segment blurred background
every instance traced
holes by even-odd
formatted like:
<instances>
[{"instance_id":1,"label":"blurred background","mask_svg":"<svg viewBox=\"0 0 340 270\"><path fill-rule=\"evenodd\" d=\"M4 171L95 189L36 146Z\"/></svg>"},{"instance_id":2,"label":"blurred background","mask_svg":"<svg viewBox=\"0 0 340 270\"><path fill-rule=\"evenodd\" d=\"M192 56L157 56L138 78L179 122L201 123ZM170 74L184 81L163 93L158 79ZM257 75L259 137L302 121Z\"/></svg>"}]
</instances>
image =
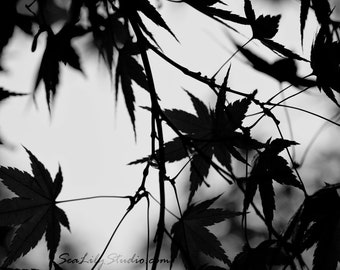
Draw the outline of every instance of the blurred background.
<instances>
[{"instance_id":1,"label":"blurred background","mask_svg":"<svg viewBox=\"0 0 340 270\"><path fill-rule=\"evenodd\" d=\"M135 85L137 139L135 139L122 94L115 105L114 85L104 63L93 49L89 38L80 38L74 44L80 54L84 75L66 66L61 69L59 89L51 116L45 101L44 85L40 85L34 104L32 96L14 97L0 103L0 136L4 144L0 146L0 161L2 166L9 166L30 172L30 161L22 146L29 148L54 176L60 163L64 178L63 188L58 200L63 200L101 195L134 195L141 182L144 165L126 166L129 162L150 154L150 114L137 106L150 106L148 93ZM200 71L203 75L212 76L229 56L236 50L232 39L239 44L245 43L251 34L248 28L240 29L242 35L236 34L185 4L160 0L152 1L181 43L146 19L146 24L165 53L172 59L194 71ZM323 120L299 111L277 108L274 112L280 121L284 136L301 143L291 151L295 161L301 165L299 171L310 194L324 183L338 182L340 173L339 129ZM114 229L129 205L129 201L121 199L99 199L60 204L70 220L71 233L63 229L60 246L55 261L65 269L90 269L92 261L100 254ZM31 93L45 46L43 38L39 38L36 52L31 52L32 37L16 27L14 34L1 59L0 86L19 93ZM124 221L105 255L101 269L145 269L145 264L116 262L117 258L137 260L145 259L147 236L147 203L143 201L138 204ZM175 108L195 113L184 88L212 107L217 99L208 87L187 77L150 52L150 57L156 85L163 108ZM299 28L300 0L252 0L256 14L282 14L280 28L275 40L309 59L312 42L317 32L316 21L313 12L309 13L305 34L305 46L301 48ZM255 71L240 53L233 58L229 82L231 88L248 93L258 88L258 99L267 99L289 84L278 82L264 74ZM208 175L209 188L203 185L193 199L197 202L224 193L215 206L241 211L242 195L212 171ZM315 87L311 90L288 101L289 105L299 107L336 120L339 114L335 106ZM210 228L222 242L230 259L240 252L243 244L243 235L239 220L235 219ZM302 200L301 196L288 188L277 187L276 194L286 198L281 202L278 198L275 225L282 228ZM15 268L29 268L46 269L48 254L43 239L37 247L15 263ZM65 19L70 1L65 0L49 1L50 18L58 28ZM280 137L271 119L263 119L255 128L252 135L260 141ZM251 242L255 246L265 235L264 226L254 213L250 213ZM185 169L177 181L180 201L183 210L187 202L189 169ZM258 42L254 41L246 47L257 52L271 63L279 57L266 49ZM157 171L151 171L146 187L154 197L158 198ZM168 184L166 191L168 209L179 216L173 189ZM151 232L155 232L159 207L156 201L150 198ZM8 229L4 228L0 230L0 255L4 256L9 240ZM243 14L243 1L227 1L228 9L238 14ZM174 176L185 163L168 164L168 176ZM312 72L307 64L298 63L298 75L305 76ZM161 258L170 260L170 241L166 238ZM31 1L18 1L17 9L26 14L25 5ZM167 225L168 231L176 220L171 214L167 214ZM228 66L217 75L217 82L223 82ZM334 1L334 18L339 17L338 1ZM12 196L1 185L0 196L5 197ZM244 174L244 167L235 163L237 174ZM298 89L292 87L285 91L286 96L296 93ZM167 141L175 134L165 127ZM247 117L245 125L253 123L256 117ZM159 269L169 269L169 264L164 262ZM88 261L81 264L75 262L84 257ZM229 95L227 100L234 101L238 96ZM181 269L180 264L176 264L173 269ZM256 112L256 108L251 108L250 112Z\"/></svg>"}]
</instances>

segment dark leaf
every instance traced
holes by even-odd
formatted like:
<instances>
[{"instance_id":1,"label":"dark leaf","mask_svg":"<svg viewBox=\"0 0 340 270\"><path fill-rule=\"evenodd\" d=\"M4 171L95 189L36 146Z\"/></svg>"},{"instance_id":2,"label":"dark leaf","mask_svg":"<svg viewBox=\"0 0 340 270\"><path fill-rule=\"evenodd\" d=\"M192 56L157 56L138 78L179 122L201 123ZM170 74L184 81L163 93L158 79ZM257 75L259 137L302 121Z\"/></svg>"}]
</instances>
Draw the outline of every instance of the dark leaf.
<instances>
[{"instance_id":1,"label":"dark leaf","mask_svg":"<svg viewBox=\"0 0 340 270\"><path fill-rule=\"evenodd\" d=\"M236 44L237 49L246 57L248 61L252 64L253 68L268 75L272 77L280 82L286 81L293 85L297 87L309 87L316 86L316 82L308 79L297 76L297 68L293 58L286 58L280 59L273 63L269 63L249 50L241 46Z\"/></svg>"},{"instance_id":2,"label":"dark leaf","mask_svg":"<svg viewBox=\"0 0 340 270\"><path fill-rule=\"evenodd\" d=\"M310 0L301 0L300 18L300 28L301 40L301 44L303 44L304 30L308 14L310 6Z\"/></svg>"},{"instance_id":3,"label":"dark leaf","mask_svg":"<svg viewBox=\"0 0 340 270\"><path fill-rule=\"evenodd\" d=\"M37 76L34 88L33 94L35 94L40 83L42 79L44 81L45 87L47 103L50 111L54 100L59 82L59 69L60 71L59 63L62 62L69 65L82 73L79 57L77 53L71 44L71 39L77 35L77 31L75 31L75 26L65 24L61 30L55 35L50 30L48 33L46 46Z\"/></svg>"},{"instance_id":4,"label":"dark leaf","mask_svg":"<svg viewBox=\"0 0 340 270\"><path fill-rule=\"evenodd\" d=\"M152 6L148 0L123 0L125 1L120 1L121 7L123 11L127 16L131 18L136 19L135 15L137 10L141 12L152 21L157 25L165 29L166 30L177 40L176 36L174 34L168 26L154 6ZM141 20L140 22L139 20L139 25L145 29L144 25Z\"/></svg>"},{"instance_id":5,"label":"dark leaf","mask_svg":"<svg viewBox=\"0 0 340 270\"><path fill-rule=\"evenodd\" d=\"M12 168L0 167L0 177L5 186L18 196L13 198L0 201L0 226L18 226L10 245L8 255L3 263L2 267L7 267L18 258L26 254L36 246L45 233L46 240L49 253L49 269L52 269L52 264L60 239L60 223L69 229L69 225L65 212L56 206L56 198L61 190L62 182L62 177L60 169L53 183L51 176L44 166L30 151L26 149L30 157L33 176L25 172Z\"/></svg>"},{"instance_id":6,"label":"dark leaf","mask_svg":"<svg viewBox=\"0 0 340 270\"><path fill-rule=\"evenodd\" d=\"M173 237L171 247L171 262L173 263L176 258L179 250L181 251L183 260L185 264L193 266L196 262L199 255L203 253L211 257L222 261L230 265L230 261L221 246L221 244L214 234L211 233L206 227L220 222L226 219L241 215L241 213L219 209L207 209L219 196L218 196L210 200L208 200L196 205L189 205L180 220L174 224L171 230Z\"/></svg>"},{"instance_id":7,"label":"dark leaf","mask_svg":"<svg viewBox=\"0 0 340 270\"><path fill-rule=\"evenodd\" d=\"M308 62L306 59L297 54L286 48L282 45L272 40L267 39L263 40L265 39L259 41L263 42L262 43L274 52L286 57L304 61Z\"/></svg>"},{"instance_id":8,"label":"dark leaf","mask_svg":"<svg viewBox=\"0 0 340 270\"><path fill-rule=\"evenodd\" d=\"M272 180L269 178L265 178L265 177L261 179L258 179L259 185L259 191L261 199L262 207L265 219L267 223L267 224L271 224L273 219L274 214L273 213L275 209L275 193L274 193Z\"/></svg>"},{"instance_id":9,"label":"dark leaf","mask_svg":"<svg viewBox=\"0 0 340 270\"><path fill-rule=\"evenodd\" d=\"M284 252L282 247L280 247L280 244L273 240L266 240L261 243L255 248L246 247L243 251L236 256L229 270L251 270L270 269L274 267L272 266L279 265L287 265L289 262L289 256Z\"/></svg>"},{"instance_id":10,"label":"dark leaf","mask_svg":"<svg viewBox=\"0 0 340 270\"><path fill-rule=\"evenodd\" d=\"M210 162L213 154L213 149L209 146L202 149L204 156L200 154L194 154L191 161L190 172L191 170L190 177L190 193L189 200L190 202L192 198L199 186L201 186L204 181L204 178L208 176L210 166Z\"/></svg>"},{"instance_id":11,"label":"dark leaf","mask_svg":"<svg viewBox=\"0 0 340 270\"><path fill-rule=\"evenodd\" d=\"M17 93L6 90L2 87L0 87L0 102L10 97L19 96L24 96L28 94L21 93Z\"/></svg>"},{"instance_id":12,"label":"dark leaf","mask_svg":"<svg viewBox=\"0 0 340 270\"><path fill-rule=\"evenodd\" d=\"M340 41L333 42L331 37L329 37L326 31L322 27L316 36L315 41L312 47L311 52L311 66L313 70L313 73L317 78L316 82L320 90L322 89L325 93L335 104L339 105L332 90L339 93L340 91L340 64Z\"/></svg>"},{"instance_id":13,"label":"dark leaf","mask_svg":"<svg viewBox=\"0 0 340 270\"><path fill-rule=\"evenodd\" d=\"M255 22L256 19L254 9L253 11L252 5L250 0L245 0L244 2L244 6L245 14L251 25Z\"/></svg>"},{"instance_id":14,"label":"dark leaf","mask_svg":"<svg viewBox=\"0 0 340 270\"><path fill-rule=\"evenodd\" d=\"M203 102L186 90L186 91L190 98L192 102L198 117L202 122L208 124L206 125L210 125L211 121L211 117L208 109Z\"/></svg>"},{"instance_id":15,"label":"dark leaf","mask_svg":"<svg viewBox=\"0 0 340 270\"><path fill-rule=\"evenodd\" d=\"M319 23L322 27L328 26L328 24L330 21L330 16L332 12L330 5L328 0L311 0L313 9L314 9L316 17Z\"/></svg>"},{"instance_id":16,"label":"dark leaf","mask_svg":"<svg viewBox=\"0 0 340 270\"><path fill-rule=\"evenodd\" d=\"M116 101L118 97L119 85L120 81L122 91L125 99L126 106L130 116L134 131L136 134L135 127L135 117L134 113L135 107L134 102L135 104L135 97L133 91L132 85L132 81L134 81L140 86L146 90L148 90L148 86L146 76L143 71L143 68L139 64L134 57L127 53L123 50L120 50L118 60L116 68L115 80L116 96Z\"/></svg>"},{"instance_id":17,"label":"dark leaf","mask_svg":"<svg viewBox=\"0 0 340 270\"><path fill-rule=\"evenodd\" d=\"M266 15L267 16L260 15L255 21L251 26L252 26L253 33L253 37L259 39L259 40L266 39L271 39L275 36L278 31L279 23L281 16L281 15L274 16Z\"/></svg>"}]
</instances>

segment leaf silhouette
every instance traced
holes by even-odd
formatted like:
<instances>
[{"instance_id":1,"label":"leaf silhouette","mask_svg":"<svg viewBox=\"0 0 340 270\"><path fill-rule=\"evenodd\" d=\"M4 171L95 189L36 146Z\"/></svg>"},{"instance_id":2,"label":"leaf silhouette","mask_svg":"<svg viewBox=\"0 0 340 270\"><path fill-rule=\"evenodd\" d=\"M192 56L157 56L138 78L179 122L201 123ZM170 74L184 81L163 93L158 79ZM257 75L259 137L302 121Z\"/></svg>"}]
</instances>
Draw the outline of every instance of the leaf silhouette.
<instances>
[{"instance_id":1,"label":"leaf silhouette","mask_svg":"<svg viewBox=\"0 0 340 270\"><path fill-rule=\"evenodd\" d=\"M317 35L311 51L311 66L313 70L313 74L318 78L316 80L318 88L323 90L326 95L337 105L340 106L332 90L340 93L340 76L339 78L340 70L339 62L340 56L340 41L333 42L331 37L329 37L326 31L321 28Z\"/></svg>"},{"instance_id":2,"label":"leaf silhouette","mask_svg":"<svg viewBox=\"0 0 340 270\"><path fill-rule=\"evenodd\" d=\"M272 77L280 82L284 82L285 81L297 87L312 87L317 85L315 81L300 77L296 74L297 70L296 64L292 58L286 58L280 59L272 63L268 63L267 61L255 54L251 51L237 44L236 45L237 49L246 57L248 61L252 64L253 68L268 75L268 76Z\"/></svg>"},{"instance_id":3,"label":"leaf silhouette","mask_svg":"<svg viewBox=\"0 0 340 270\"><path fill-rule=\"evenodd\" d=\"M124 14L125 13L131 20L131 18L136 19L139 25L143 31L153 39L152 34L149 32L140 18L137 13L137 10L141 12L153 22L157 25L165 29L166 30L177 40L176 36L175 35L168 26L154 6L152 6L148 0L122 0L124 1L120 1L121 8Z\"/></svg>"},{"instance_id":4,"label":"leaf silhouette","mask_svg":"<svg viewBox=\"0 0 340 270\"><path fill-rule=\"evenodd\" d=\"M23 93L18 93L12 92L7 90L2 87L0 87L0 102L10 97L19 96L23 96L28 95Z\"/></svg>"},{"instance_id":5,"label":"leaf silhouette","mask_svg":"<svg viewBox=\"0 0 340 270\"><path fill-rule=\"evenodd\" d=\"M272 40L278 31L279 23L281 17L280 15L274 16L267 15L265 16L261 15L257 19L250 0L245 0L244 8L246 16L251 26L253 34L252 38L257 39L266 46L274 52L289 58L293 58L299 60L308 61L297 54L286 48L282 45Z\"/></svg>"},{"instance_id":6,"label":"leaf silhouette","mask_svg":"<svg viewBox=\"0 0 340 270\"><path fill-rule=\"evenodd\" d=\"M136 135L135 124L135 117L134 113L135 107L134 105L135 101L135 97L133 91L132 85L132 81L136 82L138 85L148 91L148 84L146 76L143 68L132 55L128 49L128 45L125 45L125 47L119 51L119 55L118 60L116 67L115 81L116 95L116 102L118 98L119 84L120 81L121 88L124 96L127 109L130 116L131 122Z\"/></svg>"},{"instance_id":7,"label":"leaf silhouette","mask_svg":"<svg viewBox=\"0 0 340 270\"><path fill-rule=\"evenodd\" d=\"M241 213L217 208L215 209L208 209L210 205L214 203L220 196L218 196L212 199L204 201L198 204L190 204L178 222L173 225L171 231L173 235L171 246L171 265L175 260L180 250L184 263L189 267L194 266L197 259L201 252L211 257L222 261L227 264L230 264L230 261L224 250L222 249L221 244L214 234L211 233L206 227L223 221L230 218L241 215Z\"/></svg>"},{"instance_id":8,"label":"leaf silhouette","mask_svg":"<svg viewBox=\"0 0 340 270\"><path fill-rule=\"evenodd\" d=\"M250 134L237 131L242 128L242 123L251 101L251 98L245 98L225 106L225 89L220 91L216 104L215 109L208 109L202 101L187 92L191 100L196 111L197 115L192 114L185 111L175 109L169 110L164 110L165 115L169 118L172 123L180 132L184 133L187 138L195 147L190 146L179 137L175 138L176 144L174 142L165 144L165 158L167 162L177 161L187 157L189 152L191 157L190 168L190 189L189 202L200 185L201 186L210 169L212 156L215 156L220 163L230 171L232 170L231 163L231 156L242 162L246 162L237 149L237 148L246 149L255 149L262 148L263 144L251 138ZM135 164L148 161L150 158L143 158L130 163ZM178 147L183 147L177 153L173 150Z\"/></svg>"},{"instance_id":9,"label":"leaf silhouette","mask_svg":"<svg viewBox=\"0 0 340 270\"><path fill-rule=\"evenodd\" d=\"M301 40L301 44L303 44L304 30L306 22L307 19L310 6L310 0L301 0L300 18L300 28Z\"/></svg>"},{"instance_id":10,"label":"leaf silhouette","mask_svg":"<svg viewBox=\"0 0 340 270\"><path fill-rule=\"evenodd\" d=\"M259 244L256 248L252 248L247 245L242 252L237 255L231 265L230 270L247 270L270 269L276 265L287 265L289 262L289 257L282 249L277 241L273 240L265 240Z\"/></svg>"},{"instance_id":11,"label":"leaf silhouette","mask_svg":"<svg viewBox=\"0 0 340 270\"><path fill-rule=\"evenodd\" d=\"M313 195L306 197L302 205L294 216L285 233L285 238L291 238L292 243L297 253L300 253L316 244L316 248L314 252L313 266L313 270L329 269L333 270L337 269L337 265L340 260L340 247L339 243L340 237L340 215L336 210L340 204L340 199L337 191L340 187L340 184L327 185L325 187L315 192Z\"/></svg>"},{"instance_id":12,"label":"leaf silhouette","mask_svg":"<svg viewBox=\"0 0 340 270\"><path fill-rule=\"evenodd\" d=\"M218 18L229 21L241 24L248 24L248 20L245 18L233 13L230 11L223 9L217 8L212 6L217 3L221 3L221 1L217 1L195 0L186 0L184 2L191 6L202 13L212 18Z\"/></svg>"},{"instance_id":13,"label":"leaf silhouette","mask_svg":"<svg viewBox=\"0 0 340 270\"><path fill-rule=\"evenodd\" d=\"M52 31L48 31L47 41L45 50L42 59L41 64L37 76L34 88L33 94L35 94L40 83L42 79L44 81L45 87L47 103L50 111L54 100L59 82L59 74L60 68L59 63L62 62L69 65L78 71L83 72L80 64L80 60L78 54L72 46L71 43L71 39L84 33L81 31L77 31L77 27L73 25L65 24L63 28L55 35Z\"/></svg>"},{"instance_id":14,"label":"leaf silhouette","mask_svg":"<svg viewBox=\"0 0 340 270\"><path fill-rule=\"evenodd\" d=\"M4 185L10 190L18 196L13 198L0 201L0 226L18 226L10 245L8 255L3 263L2 267L7 267L18 258L26 254L37 245L38 241L42 238L44 232L49 252L49 269L51 269L53 260L60 240L60 224L70 229L67 217L63 210L56 206L56 199L62 188L63 176L60 168L53 182L49 173L44 166L30 151L26 149L31 161L33 176L25 172L20 171L14 168L10 168L0 167L0 177Z\"/></svg>"},{"instance_id":15,"label":"leaf silhouette","mask_svg":"<svg viewBox=\"0 0 340 270\"><path fill-rule=\"evenodd\" d=\"M287 147L298 144L295 142L282 139L276 139L272 141L268 141L264 150L265 151L260 152L256 159L252 170L249 177L246 180L246 189L244 201L244 210L247 210L256 193L257 187L259 190L263 211L267 223L271 224L273 217L273 213L275 209L275 194L273 188L273 180L283 185L287 185L301 188L301 184L293 173L286 160L278 154Z\"/></svg>"}]
</instances>

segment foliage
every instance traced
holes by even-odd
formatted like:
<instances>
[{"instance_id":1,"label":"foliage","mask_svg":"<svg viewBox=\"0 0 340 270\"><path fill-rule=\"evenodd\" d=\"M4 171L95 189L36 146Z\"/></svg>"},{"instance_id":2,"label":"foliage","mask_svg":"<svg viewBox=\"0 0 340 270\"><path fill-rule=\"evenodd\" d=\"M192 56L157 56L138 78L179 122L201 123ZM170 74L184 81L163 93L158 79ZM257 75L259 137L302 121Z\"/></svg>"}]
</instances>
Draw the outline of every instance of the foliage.
<instances>
[{"instance_id":1,"label":"foliage","mask_svg":"<svg viewBox=\"0 0 340 270\"><path fill-rule=\"evenodd\" d=\"M0 31L0 48L1 70L5 70L2 63L6 48L15 34L16 27L22 28L32 41L31 52L35 51L41 39L45 39L44 50L32 93L34 98L40 85L44 84L47 105L51 113L60 85L62 68L67 65L84 74L78 39L84 38L103 60L114 83L116 102L120 90L123 94L135 137L137 136L135 109L137 102L135 92L140 88L146 90L150 98L150 107L144 107L150 114L151 124L150 144L152 152L128 164L143 164L144 169L141 183L134 195L113 195L108 197L129 200L130 204L104 249L91 269L95 269L123 220L141 200L157 199L146 189L150 169L158 172L159 200L160 207L151 269L156 270L166 236L170 243L171 268L180 256L183 266L189 270L252 269L304 269L306 265L304 258L308 249L314 247L312 269L336 270L340 258L340 200L338 192L340 184L328 184L314 191L306 190L306 180L300 174L302 163L298 164L290 152L299 143L283 136L280 125L281 121L272 110L278 106L303 112L325 120L338 127L338 122L300 108L285 104L288 100L307 91L316 94L316 88L323 91L321 97L339 106L337 94L340 90L340 54L339 23L331 16L333 9L328 0L301 0L300 17L296 24L300 29L301 46L306 47L304 35L308 16L312 9L315 14L318 31L311 45L311 56L300 55L276 40L281 24L282 15L261 14L253 6L254 0L241 1L243 12L235 12L226 2L218 0L198 0L168 1L175 5L182 2L191 9L215 21L236 36L242 36L246 27L251 33L249 40L242 45L230 38L235 47L231 55L211 78L186 68L163 52L149 26L155 24L177 42L176 30L171 27L150 0L70 0L62 18L50 18L47 11L56 6L54 1L33 0L26 4L25 12L19 9L20 0L5 0L1 2ZM49 256L46 260L46 268L63 269L54 260L61 240L61 226L71 229L66 214L57 204L95 198L99 196L61 201L55 201L62 189L63 178L60 166L54 180L43 164L25 147L31 161L32 175L15 168L0 166L1 184L15 195L0 201L0 232L10 238L5 259L0 258L1 269L10 269L20 257L25 256L45 236ZM214 106L210 107L190 91L186 91L196 113L191 113L181 108L163 108L160 102L160 91L155 85L149 55L151 51L187 76L203 84L217 96ZM261 88L242 91L231 88L229 80L236 76L230 66L222 83L215 76L238 54L244 57L255 72L262 72L280 83L287 82L289 86L276 92L266 101L260 97ZM210 196L197 204L197 192L204 182L207 186L216 184L209 174L213 169L235 193L239 191L241 201L228 194L232 203L219 208L209 208L224 196ZM223 222L240 231L243 247L233 259L228 253L230 241L221 241L210 227ZM277 203L291 200L289 195L279 196L282 186L299 194L304 199L299 205L295 205L294 214L289 222L278 225ZM173 224L165 224L166 209L170 214L165 198L165 181L173 186L180 215ZM275 138L254 138L253 131L262 118L270 119L281 137ZM181 174L189 164L187 200L186 210L182 211L177 192L177 177ZM268 49L278 58L272 63L246 47L253 40L258 40L260 49ZM28 95L0 87L0 104L14 97ZM250 214L254 214L263 224L264 234L249 226ZM275 103L273 99L294 86L300 91ZM175 176L167 174L168 163L184 164ZM311 74L303 77L298 72L298 66L302 63L309 66ZM164 138L165 125L177 135L167 142ZM246 119L257 114L259 118L251 125ZM254 231L257 238L248 236ZM149 255L149 238L146 247ZM254 108L259 111L253 115Z\"/></svg>"}]
</instances>

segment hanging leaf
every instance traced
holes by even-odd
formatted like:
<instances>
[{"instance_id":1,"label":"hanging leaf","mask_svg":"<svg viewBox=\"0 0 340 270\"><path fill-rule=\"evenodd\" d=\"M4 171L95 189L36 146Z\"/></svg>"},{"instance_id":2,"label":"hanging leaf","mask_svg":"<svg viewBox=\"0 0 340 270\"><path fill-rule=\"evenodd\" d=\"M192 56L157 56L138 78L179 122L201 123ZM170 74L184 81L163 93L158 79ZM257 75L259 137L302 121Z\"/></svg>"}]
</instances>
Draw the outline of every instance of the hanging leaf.
<instances>
[{"instance_id":1,"label":"hanging leaf","mask_svg":"<svg viewBox=\"0 0 340 270\"><path fill-rule=\"evenodd\" d=\"M251 138L249 133L238 132L242 126L242 122L250 104L252 98L246 98L235 102L225 106L225 89L221 89L219 94L215 108L215 110L209 110L202 101L187 92L191 99L197 115L192 114L185 111L175 109L169 110L164 110L165 115L180 132L184 133L188 141L194 145L188 144L179 137L176 138L176 147L181 145L182 150L178 150L177 154L173 151L175 145L167 143L164 145L165 149L165 160L169 162L180 160L187 157L189 153L191 158L190 165L190 187L189 202L198 188L203 183L209 172L212 156L215 156L220 163L229 171L232 171L231 160L231 156L244 163L247 163L239 152L237 148L244 149L255 149L262 148L263 144ZM130 163L135 164L148 161L150 158L143 158ZM171 146L170 150L166 149ZM156 156L159 154L157 150ZM173 153L170 155L166 153Z\"/></svg>"},{"instance_id":2,"label":"hanging leaf","mask_svg":"<svg viewBox=\"0 0 340 270\"><path fill-rule=\"evenodd\" d=\"M272 266L287 265L290 263L289 255L285 252L278 241L274 240L265 240L259 244L256 248L252 248L247 245L242 252L237 255L231 265L230 270L247 270L270 269L274 267Z\"/></svg>"},{"instance_id":3,"label":"hanging leaf","mask_svg":"<svg viewBox=\"0 0 340 270\"><path fill-rule=\"evenodd\" d=\"M340 247L339 243L340 237L340 215L337 210L340 205L340 198L337 191L340 187L339 183L331 185L326 184L326 186L320 189L310 196L306 197L303 203L294 216L288 226L284 235L285 239L291 239L294 249L297 253L301 253L305 250L310 248L314 245L316 245L313 262L313 270L318 270L325 269L336 270L338 262L340 262Z\"/></svg>"},{"instance_id":4,"label":"hanging leaf","mask_svg":"<svg viewBox=\"0 0 340 270\"><path fill-rule=\"evenodd\" d=\"M127 109L129 113L135 134L136 134L135 125L135 117L134 113L135 109L135 97L133 91L132 85L132 81L136 82L139 86L148 91L148 84L146 76L143 68L125 47L119 51L119 55L116 67L115 79L116 97L116 102L118 98L119 86L119 82L124 96Z\"/></svg>"},{"instance_id":5,"label":"hanging leaf","mask_svg":"<svg viewBox=\"0 0 340 270\"><path fill-rule=\"evenodd\" d=\"M248 24L248 23L247 19L236 14L235 14L228 10L222 9L215 7L211 7L217 3L221 3L224 4L220 1L216 1L196 0L185 0L187 1L183 1L186 3L197 10L211 18L218 18L236 23L243 24Z\"/></svg>"},{"instance_id":6,"label":"hanging leaf","mask_svg":"<svg viewBox=\"0 0 340 270\"><path fill-rule=\"evenodd\" d=\"M273 188L273 180L283 185L293 186L301 189L301 184L293 173L286 160L278 154L286 148L297 144L296 142L280 139L276 139L272 141L268 141L264 151L260 152L256 159L252 170L249 177L245 179L246 189L244 201L244 210L245 212L248 208L255 195L257 188L259 189L264 216L268 224L271 224L274 215L275 205L275 194Z\"/></svg>"},{"instance_id":7,"label":"hanging leaf","mask_svg":"<svg viewBox=\"0 0 340 270\"><path fill-rule=\"evenodd\" d=\"M304 32L306 21L307 19L310 6L310 0L301 0L300 17L300 28L301 40L301 44L303 44Z\"/></svg>"},{"instance_id":8,"label":"hanging leaf","mask_svg":"<svg viewBox=\"0 0 340 270\"><path fill-rule=\"evenodd\" d=\"M157 25L165 29L166 30L177 40L176 36L175 35L168 26L154 6L152 6L148 0L123 0L121 1L120 2L120 6L123 13L124 14L130 19L137 20L137 22L143 31L145 32L153 39L151 32L150 34L149 32L140 18L137 13L137 10L141 12L153 22Z\"/></svg>"},{"instance_id":9,"label":"hanging leaf","mask_svg":"<svg viewBox=\"0 0 340 270\"><path fill-rule=\"evenodd\" d=\"M77 26L65 24L63 28L55 35L52 31L48 31L46 46L37 76L33 92L35 94L42 79L45 85L46 96L48 107L50 111L57 91L57 87L59 83L59 76L60 68L59 63L61 62L69 65L73 68L83 73L80 63L79 55L71 45L71 39L79 35L81 35L86 32L78 32Z\"/></svg>"},{"instance_id":10,"label":"hanging leaf","mask_svg":"<svg viewBox=\"0 0 340 270\"><path fill-rule=\"evenodd\" d=\"M246 16L251 26L253 34L253 39L257 39L266 46L274 52L286 57L295 59L299 60L308 61L297 54L286 48L282 45L272 40L278 31L279 23L281 17L280 15L274 16L267 15L265 16L261 15L257 19L250 0L245 0L244 8Z\"/></svg>"},{"instance_id":11,"label":"hanging leaf","mask_svg":"<svg viewBox=\"0 0 340 270\"><path fill-rule=\"evenodd\" d=\"M26 149L31 161L33 176L26 172L20 171L14 168L10 168L0 167L0 177L4 185L10 190L18 196L10 199L4 199L0 201L0 226L13 226L17 227L9 248L9 252L3 263L2 267L6 268L8 266L21 256L23 256L36 246L45 232L45 236L49 253L49 270L51 268L60 239L60 224L70 229L67 217L63 210L56 206L56 199L62 188L63 176L60 168L53 182L51 176L44 166L30 151Z\"/></svg>"},{"instance_id":12,"label":"hanging leaf","mask_svg":"<svg viewBox=\"0 0 340 270\"><path fill-rule=\"evenodd\" d=\"M316 81L319 89L324 91L327 96L338 106L340 106L333 92L334 91L340 93L340 41L333 42L331 37L329 37L326 31L321 28L318 33L315 40L311 50L311 66L313 70L313 74L317 77Z\"/></svg>"},{"instance_id":13,"label":"hanging leaf","mask_svg":"<svg viewBox=\"0 0 340 270\"><path fill-rule=\"evenodd\" d=\"M237 44L236 45L237 49L242 53L251 64L253 68L259 71L264 73L280 82L284 82L285 81L299 88L302 87L311 87L316 86L316 82L310 79L302 78L297 75L297 66L292 58L286 58L280 59L272 63L269 63L265 60L251 51Z\"/></svg>"},{"instance_id":14,"label":"hanging leaf","mask_svg":"<svg viewBox=\"0 0 340 270\"><path fill-rule=\"evenodd\" d=\"M176 258L179 251L181 252L183 261L188 267L195 266L195 268L188 268L191 269L195 269L200 265L197 265L197 258L203 253L213 258L215 258L229 265L230 265L230 261L216 236L209 231L206 227L216 224L225 220L231 218L241 215L241 213L217 208L218 209L208 209L208 207L216 201L221 196L218 196L212 199L207 200L196 205L195 204L189 205L187 209L183 214L180 220L173 225L171 231L173 235L171 246L171 266Z\"/></svg>"}]
</instances>

